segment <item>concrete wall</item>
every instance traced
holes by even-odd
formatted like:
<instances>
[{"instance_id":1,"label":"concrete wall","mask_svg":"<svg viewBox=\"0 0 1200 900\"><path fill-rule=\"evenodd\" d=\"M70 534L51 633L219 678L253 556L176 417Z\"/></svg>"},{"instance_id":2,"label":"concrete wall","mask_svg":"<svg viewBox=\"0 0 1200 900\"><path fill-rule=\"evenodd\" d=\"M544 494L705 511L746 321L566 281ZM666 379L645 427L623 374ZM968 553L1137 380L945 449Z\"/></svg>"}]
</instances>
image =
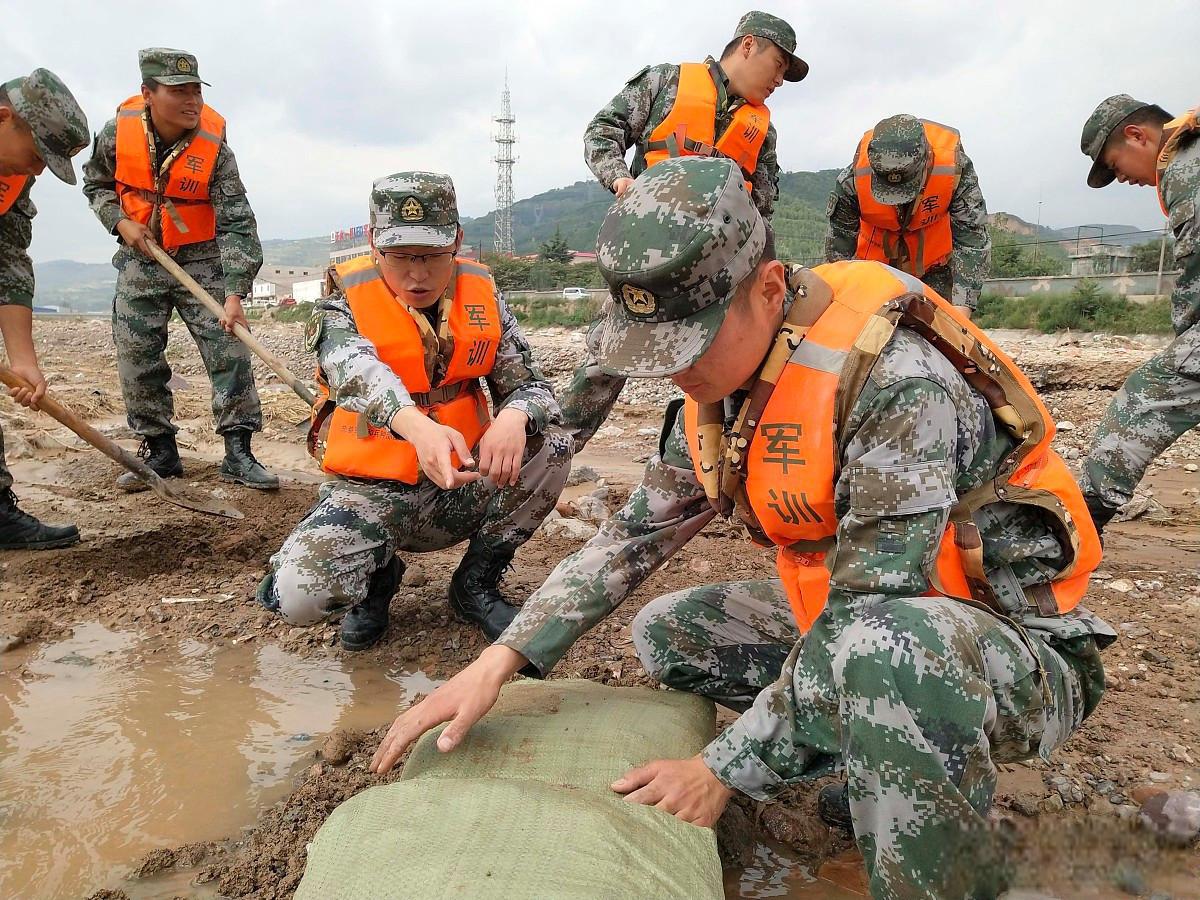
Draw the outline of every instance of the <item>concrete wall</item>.
<instances>
[{"instance_id":1,"label":"concrete wall","mask_svg":"<svg viewBox=\"0 0 1200 900\"><path fill-rule=\"evenodd\" d=\"M1157 272L1093 276L1086 278L1078 276L1029 277L1015 278L987 279L984 283L984 292L1009 297L1022 297L1039 294L1067 294L1074 290L1082 281L1087 280L1098 283L1103 291L1132 299L1152 298L1156 293ZM1176 271L1164 271L1161 290L1162 296L1169 296L1180 273Z\"/></svg>"}]
</instances>

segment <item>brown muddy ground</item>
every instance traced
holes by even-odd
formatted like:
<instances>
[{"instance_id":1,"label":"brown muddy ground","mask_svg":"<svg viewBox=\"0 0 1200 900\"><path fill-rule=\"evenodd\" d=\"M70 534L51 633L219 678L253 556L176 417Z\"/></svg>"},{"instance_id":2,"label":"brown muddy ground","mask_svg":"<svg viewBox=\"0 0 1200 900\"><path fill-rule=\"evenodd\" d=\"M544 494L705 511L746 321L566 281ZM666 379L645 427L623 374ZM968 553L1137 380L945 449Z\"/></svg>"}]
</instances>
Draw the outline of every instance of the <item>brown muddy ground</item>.
<instances>
[{"instance_id":1,"label":"brown muddy ground","mask_svg":"<svg viewBox=\"0 0 1200 900\"><path fill-rule=\"evenodd\" d=\"M182 379L176 398L188 484L216 493L246 513L241 523L205 517L161 503L148 494L124 495L113 487L117 468L50 421L0 399L0 417L24 506L46 519L76 521L85 538L76 548L40 553L6 553L0 560L0 647L48 641L90 621L165 638L187 637L214 645L275 644L300 655L340 655L335 626L291 629L255 606L251 595L270 555L312 503L320 473L302 452L301 403L259 368L268 426L255 451L286 478L282 491L268 495L224 485L216 475L221 446L211 431L207 384L198 356L182 328L174 329L168 355ZM1009 823L1019 849L1024 884L1063 896L1200 895L1200 865L1194 852L1161 847L1135 824L1139 804L1151 790L1197 788L1200 776L1200 510L1200 434L1192 433L1158 462L1145 486L1153 494L1142 517L1110 528L1107 557L1087 603L1122 633L1105 657L1111 688L1101 708L1053 762L1002 767L996 812ZM289 897L303 872L305 845L336 804L378 780L364 770L381 730L370 733L337 733L298 779L291 797L263 813L255 829L221 843L165 849L143 860L138 875L194 868L200 881L228 896ZM647 683L631 644L628 625L639 608L654 596L704 581L761 577L773 571L772 555L741 540L739 528L713 523L603 624L572 648L555 673L624 685ZM1149 345L1121 338L1059 340L1013 334L1003 338L1042 390L1063 428L1056 444L1068 459L1077 460L1109 398L1129 370L1152 352ZM449 617L444 589L461 552L454 549L411 559L405 586L393 602L390 634L365 657L385 668L421 669L434 679L448 677L485 646L476 632ZM55 394L132 449L115 376L109 325L102 320L44 319L37 323L40 351ZM812 820L813 787L804 787L776 804L737 803L721 831L727 859L746 863L751 842L769 839L791 847L812 869L843 853L825 872L836 882L848 842ZM578 464L596 469L575 492L590 491L604 477L609 510L620 506L653 445L668 384L636 384ZM539 534L521 552L505 583L511 597L526 596L579 541ZM548 373L561 385L582 354L581 334L549 329L531 336ZM312 363L300 350L300 325L258 323L258 335L306 374ZM225 601L164 605L162 597L225 597Z\"/></svg>"}]
</instances>

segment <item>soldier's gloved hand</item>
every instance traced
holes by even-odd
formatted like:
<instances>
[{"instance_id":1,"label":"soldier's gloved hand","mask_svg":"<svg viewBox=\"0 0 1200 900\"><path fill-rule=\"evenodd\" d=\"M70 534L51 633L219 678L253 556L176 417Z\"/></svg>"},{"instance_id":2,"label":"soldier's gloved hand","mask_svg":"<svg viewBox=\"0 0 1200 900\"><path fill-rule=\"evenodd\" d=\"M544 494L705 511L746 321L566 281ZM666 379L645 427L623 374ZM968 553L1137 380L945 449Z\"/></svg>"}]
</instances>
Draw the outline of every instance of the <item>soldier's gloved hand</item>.
<instances>
[{"instance_id":1,"label":"soldier's gloved hand","mask_svg":"<svg viewBox=\"0 0 1200 900\"><path fill-rule=\"evenodd\" d=\"M483 651L478 659L397 718L374 755L370 767L371 773L382 774L388 772L421 735L443 722L450 722L437 739L437 748L443 752L451 751L460 743L474 724L488 712L495 703L503 684L526 663L525 656L510 648L500 645L491 645Z\"/></svg>"},{"instance_id":2,"label":"soldier's gloved hand","mask_svg":"<svg viewBox=\"0 0 1200 900\"><path fill-rule=\"evenodd\" d=\"M470 467L474 464L474 460L462 434L455 429L435 422L413 405L400 410L391 419L390 426L392 431L411 443L417 453L419 466L423 474L441 488L450 490L482 478L478 472L463 471L456 466L451 454L456 454L462 465Z\"/></svg>"},{"instance_id":3,"label":"soldier's gloved hand","mask_svg":"<svg viewBox=\"0 0 1200 900\"><path fill-rule=\"evenodd\" d=\"M249 331L249 325L242 304L242 298L237 295L228 295L225 300L224 305L225 313L219 320L222 328L229 334L234 334L234 324L240 324Z\"/></svg>"},{"instance_id":4,"label":"soldier's gloved hand","mask_svg":"<svg viewBox=\"0 0 1200 900\"><path fill-rule=\"evenodd\" d=\"M616 179L613 183L612 189L615 196L620 197L634 182L633 178L626 177Z\"/></svg>"},{"instance_id":5,"label":"soldier's gloved hand","mask_svg":"<svg viewBox=\"0 0 1200 900\"><path fill-rule=\"evenodd\" d=\"M526 427L529 417L520 410L507 408L500 410L480 441L478 449L480 474L491 479L500 488L516 484L520 473L526 441Z\"/></svg>"},{"instance_id":6,"label":"soldier's gloved hand","mask_svg":"<svg viewBox=\"0 0 1200 900\"><path fill-rule=\"evenodd\" d=\"M610 785L614 791L625 795L626 800L654 806L690 823L711 828L720 817L734 792L723 784L705 764L701 755L683 760L658 760L632 770Z\"/></svg>"},{"instance_id":7,"label":"soldier's gloved hand","mask_svg":"<svg viewBox=\"0 0 1200 900\"><path fill-rule=\"evenodd\" d=\"M153 239L153 234L147 226L131 219L121 219L117 224L117 232L125 244L147 257L152 257L147 241Z\"/></svg>"}]
</instances>

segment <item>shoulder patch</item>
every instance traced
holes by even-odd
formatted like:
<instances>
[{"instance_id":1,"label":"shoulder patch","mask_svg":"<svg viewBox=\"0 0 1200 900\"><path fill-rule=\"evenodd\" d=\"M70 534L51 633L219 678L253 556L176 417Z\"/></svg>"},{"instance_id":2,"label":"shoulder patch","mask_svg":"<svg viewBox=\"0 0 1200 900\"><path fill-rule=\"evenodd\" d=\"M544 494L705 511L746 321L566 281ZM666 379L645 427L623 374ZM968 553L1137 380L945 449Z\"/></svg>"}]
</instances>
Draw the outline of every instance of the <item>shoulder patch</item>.
<instances>
[{"instance_id":1,"label":"shoulder patch","mask_svg":"<svg viewBox=\"0 0 1200 900\"><path fill-rule=\"evenodd\" d=\"M839 199L836 191L832 191L828 199L826 213L827 217L832 218L832 217L836 210L838 205Z\"/></svg>"},{"instance_id":2,"label":"shoulder patch","mask_svg":"<svg viewBox=\"0 0 1200 900\"><path fill-rule=\"evenodd\" d=\"M633 83L641 78L650 71L651 65L646 65L627 80L626 84Z\"/></svg>"},{"instance_id":3,"label":"shoulder patch","mask_svg":"<svg viewBox=\"0 0 1200 900\"><path fill-rule=\"evenodd\" d=\"M304 351L311 353L315 352L323 334L324 316L324 311L317 309L312 315L305 326Z\"/></svg>"}]
</instances>

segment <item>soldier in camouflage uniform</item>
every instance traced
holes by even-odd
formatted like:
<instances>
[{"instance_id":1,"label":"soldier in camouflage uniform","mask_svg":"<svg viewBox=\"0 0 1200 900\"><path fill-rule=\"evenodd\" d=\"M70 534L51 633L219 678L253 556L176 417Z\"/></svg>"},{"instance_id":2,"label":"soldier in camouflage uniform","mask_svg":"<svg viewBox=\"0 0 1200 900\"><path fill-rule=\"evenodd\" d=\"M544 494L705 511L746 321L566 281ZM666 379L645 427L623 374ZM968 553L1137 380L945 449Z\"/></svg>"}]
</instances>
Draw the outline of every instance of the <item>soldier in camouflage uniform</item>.
<instances>
[{"instance_id":1,"label":"soldier in camouflage uniform","mask_svg":"<svg viewBox=\"0 0 1200 900\"><path fill-rule=\"evenodd\" d=\"M275 489L280 482L252 456L250 435L262 430L262 416L248 349L232 333L234 323L246 324L241 299L251 294L253 280L263 262L257 227L233 153L222 134L211 136L218 146L208 182L208 204L215 218L214 238L182 243L177 249L163 239L186 205L163 194L182 166L201 171L200 149L208 136L199 123L208 110L203 104L196 57L179 50L152 48L139 51L144 109L140 114L151 159L146 178L155 180L156 192L136 191L118 181L118 120L139 112L124 105L96 137L91 158L84 167L84 192L101 224L120 241L113 262L118 274L112 321L118 368L129 427L144 439L140 453L161 477L182 475L175 434L171 371L165 355L170 316L177 309L196 343L211 381L213 414L217 433L224 437L226 452L220 471L223 479L258 489ZM147 238L165 247L188 274L213 296L224 301L225 315L218 320L148 254ZM146 223L130 215L130 203L140 193L151 206ZM120 488L132 492L147 488L132 472L118 477Z\"/></svg>"},{"instance_id":2,"label":"soldier in camouflage uniform","mask_svg":"<svg viewBox=\"0 0 1200 900\"><path fill-rule=\"evenodd\" d=\"M88 143L87 119L70 91L54 73L40 67L29 75L0 84L0 327L10 368L32 385L32 389L12 388L9 393L19 404L36 410L46 390L46 380L39 367L32 334L34 286L33 265L27 251L32 239L32 221L37 212L30 196L35 179L48 167L63 182L74 185L77 179L70 159ZM76 526L46 524L19 509L12 487L13 479L4 459L3 435L0 431L0 549L43 549L67 546L80 540Z\"/></svg>"},{"instance_id":3,"label":"soldier in camouflage uniform","mask_svg":"<svg viewBox=\"0 0 1200 900\"><path fill-rule=\"evenodd\" d=\"M1194 110L1174 120L1161 108L1121 94L1102 101L1085 124L1081 140L1082 152L1093 160L1087 184L1098 189L1116 180L1134 185L1155 186L1175 239L1175 262L1181 270L1171 298L1175 338L1168 347L1131 373L1107 410L1097 430L1085 464L1085 491L1096 525L1102 529L1129 499L1152 461L1200 421L1200 132Z\"/></svg>"},{"instance_id":4,"label":"soldier in camouflage uniform","mask_svg":"<svg viewBox=\"0 0 1200 900\"><path fill-rule=\"evenodd\" d=\"M918 274L923 282L969 314L976 307L990 263L991 244L987 226L987 210L974 166L959 144L955 153L958 178L948 208L953 249L949 257ZM884 119L874 127L868 150L871 171L870 190L879 204L896 207L899 221L906 224L920 213L914 208L931 172L931 150L921 121L906 113ZM856 258L861 229L864 225L856 183L857 151L855 160L839 173L828 203L829 229L826 236L825 257L828 262ZM892 265L913 272L912 261L902 256L887 260ZM896 253L906 253L904 241L896 241Z\"/></svg>"},{"instance_id":5,"label":"soldier in camouflage uniform","mask_svg":"<svg viewBox=\"0 0 1200 900\"><path fill-rule=\"evenodd\" d=\"M801 641L779 579L699 586L653 600L634 620L635 643L646 668L667 685L704 694L743 715L691 761L655 761L620 778L613 789L699 824L712 826L735 791L765 801L791 783L846 766L855 832L877 897L993 896L1001 887L1000 854L986 820L996 782L996 762L1050 754L1098 703L1104 686L1097 645L1112 639L1112 629L1081 607L1066 615L1041 616L1025 594L1064 565L1064 549L1037 513L1003 502L979 511L987 576L1007 614L927 593L933 558L959 495L993 476L1015 440L1000 430L987 402L927 340L900 326L885 345L849 414L840 443L835 490L837 523L827 606ZM740 384L759 356L738 362L749 346L765 355L786 308L807 301L812 275L776 262L757 213L736 186L737 174L725 160L671 160L644 173L608 215L597 242L601 268L615 293L599 344L602 364L635 375L667 374L701 404L724 403L730 416L740 407ZM503 683L526 662L547 673L571 644L608 614L716 515L695 470L678 407L669 408L661 445L627 504L586 546L557 567L508 629L476 662L398 718L373 759L373 771L386 771L418 734L449 719L438 746L449 751L490 707ZM897 279L919 291L917 280L892 270ZM683 248L664 260L661 247ZM878 262L840 263L876 269Z\"/></svg>"},{"instance_id":6,"label":"soldier in camouflage uniform","mask_svg":"<svg viewBox=\"0 0 1200 900\"><path fill-rule=\"evenodd\" d=\"M495 639L517 613L501 595L498 582L513 556L554 507L570 469L571 442L559 428L560 413L551 388L534 363L527 339L481 265L453 258L463 242L453 184L448 176L410 171L377 180L370 198L372 267L337 276L339 289L319 303L308 330L308 348L318 356L319 380L328 387L330 402L358 416L373 429L386 429L415 448L419 468L412 483L389 479L339 476L321 485L319 501L273 557L258 599L296 625L311 625L343 612L340 637L346 650L361 650L374 644L386 630L389 604L404 569L394 553L439 551L469 538L468 548L450 583L451 610ZM357 325L347 292L350 286L383 277L390 295L403 301L421 331L425 350L425 369L435 390L446 390L439 379L453 363L457 335L448 328L463 270L485 278L499 310L499 342L486 380L496 414L477 447L469 447L460 432L436 419L429 397L409 388ZM327 447L322 458L327 471L337 472ZM462 469L451 460L451 450L462 460ZM469 471L474 456L479 471Z\"/></svg>"},{"instance_id":7,"label":"soldier in camouflage uniform","mask_svg":"<svg viewBox=\"0 0 1200 900\"><path fill-rule=\"evenodd\" d=\"M636 73L613 99L594 116L584 133L584 159L600 183L619 196L646 167L647 143L657 127L665 120L676 102L681 70L678 64L649 65ZM717 86L717 112L714 132L719 135L728 127L736 111L748 101L761 104L781 81L798 82L808 74L808 64L794 54L797 42L794 30L783 19L753 10L743 16L719 61L709 57L705 61ZM562 403L565 427L574 433L578 452L607 418L625 382L625 378L600 371L592 354L575 372ZM759 153L751 180L753 201L765 219L770 220L778 193L779 167L776 154L776 128L770 125ZM632 168L624 159L630 146L636 147Z\"/></svg>"}]
</instances>

